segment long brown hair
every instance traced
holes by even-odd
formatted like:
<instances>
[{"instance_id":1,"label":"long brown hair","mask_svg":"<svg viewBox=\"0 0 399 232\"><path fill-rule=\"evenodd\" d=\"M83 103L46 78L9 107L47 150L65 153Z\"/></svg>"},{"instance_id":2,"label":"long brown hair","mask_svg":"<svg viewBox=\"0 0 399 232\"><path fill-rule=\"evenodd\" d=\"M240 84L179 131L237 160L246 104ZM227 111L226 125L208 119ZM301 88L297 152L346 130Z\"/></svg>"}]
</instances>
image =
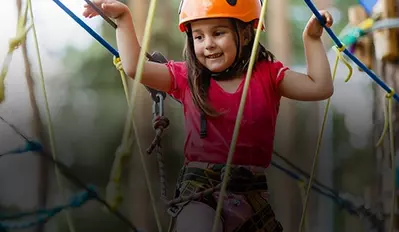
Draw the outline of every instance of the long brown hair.
<instances>
[{"instance_id":1,"label":"long brown hair","mask_svg":"<svg viewBox=\"0 0 399 232\"><path fill-rule=\"evenodd\" d=\"M196 57L194 49L194 44L190 25L187 25L188 30L187 31L186 43L183 54L186 62L188 73L188 82L194 103L201 111L207 115L214 117L218 116L222 113L216 111L208 102L208 91L211 78L212 78L208 70L200 63ZM252 48L254 44L256 30L249 30L251 33L251 41L246 45L239 49L239 54L238 62L234 69L235 69L232 77L242 75L247 70L251 54ZM273 61L275 56L269 51L259 42L256 61L266 60ZM253 22L247 23L235 19L231 21L237 30L244 30L247 26L253 27Z\"/></svg>"}]
</instances>

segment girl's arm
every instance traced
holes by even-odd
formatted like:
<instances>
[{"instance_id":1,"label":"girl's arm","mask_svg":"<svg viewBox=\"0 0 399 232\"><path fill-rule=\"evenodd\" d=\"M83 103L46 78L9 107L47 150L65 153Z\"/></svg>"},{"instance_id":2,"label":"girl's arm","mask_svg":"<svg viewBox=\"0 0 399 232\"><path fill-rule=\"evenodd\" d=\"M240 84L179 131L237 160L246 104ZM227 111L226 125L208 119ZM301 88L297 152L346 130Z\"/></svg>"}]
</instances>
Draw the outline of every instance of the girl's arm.
<instances>
[{"instance_id":1,"label":"girl's arm","mask_svg":"<svg viewBox=\"0 0 399 232\"><path fill-rule=\"evenodd\" d=\"M136 69L141 48L136 35L134 26L131 14L128 7L125 12L119 16L116 20L118 26L116 30L116 34L117 44L122 64L127 75L133 78L135 77ZM142 77L141 78L141 83L149 87L162 91L169 91L171 86L171 79L170 74L165 64L162 64L154 62L146 61L144 64Z\"/></svg>"},{"instance_id":2,"label":"girl's arm","mask_svg":"<svg viewBox=\"0 0 399 232\"><path fill-rule=\"evenodd\" d=\"M117 45L123 68L127 75L133 78L135 77L136 69L140 52L140 46L136 35L130 10L126 5L116 0L93 0L93 3L100 7L104 14L116 20L117 27L116 32ZM165 64L162 64L148 61L144 64L142 77L141 78L141 83L151 88L166 92L170 90L171 86L171 77L168 69ZM83 12L83 16L90 18L97 16L98 14L89 4L85 4L85 11Z\"/></svg>"},{"instance_id":3,"label":"girl's arm","mask_svg":"<svg viewBox=\"0 0 399 232\"><path fill-rule=\"evenodd\" d=\"M286 71L284 77L279 86L280 91L282 96L296 100L307 101L317 101L326 99L332 96L334 90L330 67L330 65L322 42L320 37L322 33L323 29L315 17L312 17L304 31L303 38L306 59L307 67L307 74L298 73L290 70ZM332 16L327 12L320 12L326 18L326 24L328 27L332 25Z\"/></svg>"}]
</instances>

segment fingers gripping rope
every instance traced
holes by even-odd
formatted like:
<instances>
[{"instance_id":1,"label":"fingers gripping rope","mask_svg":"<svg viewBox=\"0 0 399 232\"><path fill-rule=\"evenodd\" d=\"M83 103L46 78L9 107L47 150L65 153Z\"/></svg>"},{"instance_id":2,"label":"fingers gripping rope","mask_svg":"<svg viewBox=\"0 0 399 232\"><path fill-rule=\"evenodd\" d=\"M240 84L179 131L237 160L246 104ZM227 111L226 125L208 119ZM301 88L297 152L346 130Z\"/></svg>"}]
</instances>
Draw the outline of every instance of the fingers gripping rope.
<instances>
[{"instance_id":1,"label":"fingers gripping rope","mask_svg":"<svg viewBox=\"0 0 399 232\"><path fill-rule=\"evenodd\" d=\"M12 59L13 52L20 47L21 44L26 41L26 36L29 30L31 29L32 25L26 27L27 18L27 14L29 5L29 1L25 9L24 13L19 16L17 24L16 32L16 36L9 41L9 47L8 52L3 63L2 70L1 68L0 75L0 103L4 102L5 96L5 79L7 75L8 71L8 67Z\"/></svg>"}]
</instances>

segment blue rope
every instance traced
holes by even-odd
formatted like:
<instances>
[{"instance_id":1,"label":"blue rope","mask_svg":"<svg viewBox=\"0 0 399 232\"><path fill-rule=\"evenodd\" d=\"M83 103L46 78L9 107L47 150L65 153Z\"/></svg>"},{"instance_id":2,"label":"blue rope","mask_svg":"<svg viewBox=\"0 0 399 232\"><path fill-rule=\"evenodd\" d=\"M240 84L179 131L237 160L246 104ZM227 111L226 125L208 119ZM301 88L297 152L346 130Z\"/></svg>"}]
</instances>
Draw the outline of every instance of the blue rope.
<instances>
[{"instance_id":1,"label":"blue rope","mask_svg":"<svg viewBox=\"0 0 399 232\"><path fill-rule=\"evenodd\" d=\"M115 56L119 58L119 53L108 43L85 23L64 5L58 0L52 0L71 17L82 27L98 41ZM392 91L376 74L369 69L356 57L345 48L343 52L355 63L365 72L380 86L388 93L391 93ZM304 0L305 2L321 24L330 36L334 42L337 46L337 47L341 48L344 46L338 38L330 28L326 27L324 18L320 14L315 6L311 0ZM396 93L393 94L394 99L399 102L399 95Z\"/></svg>"},{"instance_id":2,"label":"blue rope","mask_svg":"<svg viewBox=\"0 0 399 232\"><path fill-rule=\"evenodd\" d=\"M71 10L58 0L52 0L63 10L72 18L83 28L90 34L107 49L116 57L119 57L119 54L117 50L115 49L106 41L98 34L85 23L71 11Z\"/></svg>"},{"instance_id":3,"label":"blue rope","mask_svg":"<svg viewBox=\"0 0 399 232\"><path fill-rule=\"evenodd\" d=\"M390 93L393 91L386 84L369 69L358 59L351 53L345 48L343 52L355 63L365 72L379 85L388 93ZM305 2L316 17L327 32L330 36L331 38L338 47L338 48L342 48L344 46L341 42L330 28L326 27L324 18L323 18L314 5L311 0L304 0ZM399 95L395 93L393 96L395 100L399 102Z\"/></svg>"},{"instance_id":4,"label":"blue rope","mask_svg":"<svg viewBox=\"0 0 399 232\"><path fill-rule=\"evenodd\" d=\"M55 216L62 211L66 209L72 208L76 208L80 207L88 201L97 197L94 193L94 187L90 186L91 191L85 191L78 194L71 198L68 204L58 206L51 209L41 209L34 212L28 213L23 213L15 215L9 216L0 216L0 232L3 231L18 229L24 229L32 227L39 224L47 222L51 218ZM29 216L33 216L36 215L36 220L20 223L9 223L3 222L11 219L15 219Z\"/></svg>"},{"instance_id":5,"label":"blue rope","mask_svg":"<svg viewBox=\"0 0 399 232\"><path fill-rule=\"evenodd\" d=\"M19 147L10 151L0 154L0 158L3 156L14 154L20 154L28 152L36 152L41 151L43 147L42 146L40 143L32 141L27 141L23 147Z\"/></svg>"},{"instance_id":6,"label":"blue rope","mask_svg":"<svg viewBox=\"0 0 399 232\"><path fill-rule=\"evenodd\" d=\"M378 217L363 206L359 206L357 207L351 202L339 196L339 194L334 192L330 190L331 194L324 191L319 187L314 184L313 183L312 188L312 189L321 194L329 198L334 202L342 209L346 210L349 214L358 216L360 215L365 216L372 222L374 226L378 227L382 222ZM301 176L285 168L273 161L271 161L272 166L273 166L279 169L284 172L291 177L299 181L302 181L303 179Z\"/></svg>"}]
</instances>

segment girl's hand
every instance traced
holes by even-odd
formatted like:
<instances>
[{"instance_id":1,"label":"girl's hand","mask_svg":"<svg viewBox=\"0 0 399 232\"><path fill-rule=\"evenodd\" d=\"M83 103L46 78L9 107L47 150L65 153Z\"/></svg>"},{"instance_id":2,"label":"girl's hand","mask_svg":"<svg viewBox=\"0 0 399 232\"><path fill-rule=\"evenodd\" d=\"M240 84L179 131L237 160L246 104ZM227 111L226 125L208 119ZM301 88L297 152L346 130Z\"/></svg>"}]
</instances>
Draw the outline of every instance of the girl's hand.
<instances>
[{"instance_id":1,"label":"girl's hand","mask_svg":"<svg viewBox=\"0 0 399 232\"><path fill-rule=\"evenodd\" d=\"M304 30L303 35L306 36L317 39L318 38L320 38L323 32L323 27L314 14L309 20ZM321 10L323 11L319 11L319 12L324 19L326 24L325 23L326 27L331 27L333 23L333 19L330 13L327 11Z\"/></svg>"},{"instance_id":2,"label":"girl's hand","mask_svg":"<svg viewBox=\"0 0 399 232\"><path fill-rule=\"evenodd\" d=\"M114 19L118 18L123 15L123 14L129 10L127 6L124 4L116 0L93 0L92 2L103 11L105 15L109 17ZM91 18L97 16L98 14L95 9L94 9L88 4L84 5L85 9L83 13L83 16L87 18Z\"/></svg>"}]
</instances>

